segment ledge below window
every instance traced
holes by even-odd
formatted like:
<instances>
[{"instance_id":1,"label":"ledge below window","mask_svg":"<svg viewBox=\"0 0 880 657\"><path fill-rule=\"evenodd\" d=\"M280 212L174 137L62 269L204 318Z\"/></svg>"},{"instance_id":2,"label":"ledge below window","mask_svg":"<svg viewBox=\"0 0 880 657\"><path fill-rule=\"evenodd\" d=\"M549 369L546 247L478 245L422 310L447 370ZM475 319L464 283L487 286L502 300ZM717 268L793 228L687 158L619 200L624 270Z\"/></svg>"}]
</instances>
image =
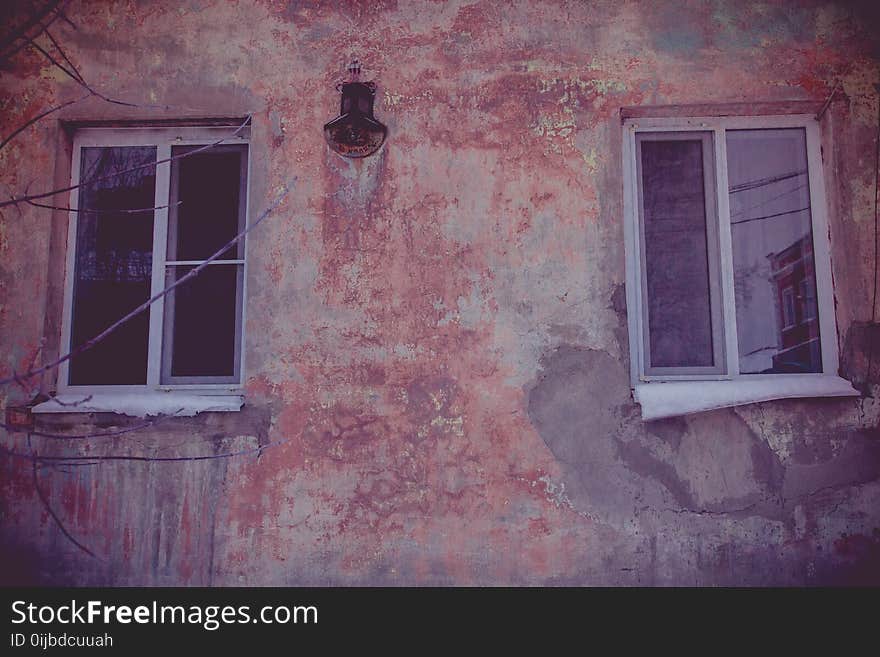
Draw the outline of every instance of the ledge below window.
<instances>
[{"instance_id":1,"label":"ledge below window","mask_svg":"<svg viewBox=\"0 0 880 657\"><path fill-rule=\"evenodd\" d=\"M33 407L32 413L82 413L105 412L117 413L137 417L161 415L192 416L202 412L238 412L244 404L243 395L226 393L220 394L199 393L176 391L167 392L157 391L143 391L145 392L64 393Z\"/></svg>"},{"instance_id":2,"label":"ledge below window","mask_svg":"<svg viewBox=\"0 0 880 657\"><path fill-rule=\"evenodd\" d=\"M778 399L795 398L856 396L860 394L848 380L832 375L774 375L773 377L749 378L743 377L737 380L709 381L702 380L642 383L635 386L633 392L635 401L641 405L642 420L653 420L722 408Z\"/></svg>"}]
</instances>

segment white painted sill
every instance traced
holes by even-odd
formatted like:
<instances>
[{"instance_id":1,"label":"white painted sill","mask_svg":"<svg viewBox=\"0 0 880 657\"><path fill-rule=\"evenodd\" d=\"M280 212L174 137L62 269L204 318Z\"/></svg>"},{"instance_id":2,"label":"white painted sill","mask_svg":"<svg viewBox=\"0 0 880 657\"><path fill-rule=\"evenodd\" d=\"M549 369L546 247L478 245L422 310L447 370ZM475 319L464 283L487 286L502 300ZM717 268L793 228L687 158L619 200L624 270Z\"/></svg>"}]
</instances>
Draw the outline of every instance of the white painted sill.
<instances>
[{"instance_id":1,"label":"white painted sill","mask_svg":"<svg viewBox=\"0 0 880 657\"><path fill-rule=\"evenodd\" d=\"M698 380L640 383L634 386L633 395L636 402L641 404L642 420L653 420L722 408L786 398L836 397L856 396L861 395L848 380L832 375L817 374L813 375L771 375L753 378L744 376L734 380L712 381Z\"/></svg>"},{"instance_id":2,"label":"white painted sill","mask_svg":"<svg viewBox=\"0 0 880 657\"><path fill-rule=\"evenodd\" d=\"M32 413L78 413L109 412L138 417L161 415L192 416L202 412L236 412L242 408L244 401L242 394L180 391L181 390L165 391L146 390L127 392L66 392L33 407Z\"/></svg>"}]
</instances>

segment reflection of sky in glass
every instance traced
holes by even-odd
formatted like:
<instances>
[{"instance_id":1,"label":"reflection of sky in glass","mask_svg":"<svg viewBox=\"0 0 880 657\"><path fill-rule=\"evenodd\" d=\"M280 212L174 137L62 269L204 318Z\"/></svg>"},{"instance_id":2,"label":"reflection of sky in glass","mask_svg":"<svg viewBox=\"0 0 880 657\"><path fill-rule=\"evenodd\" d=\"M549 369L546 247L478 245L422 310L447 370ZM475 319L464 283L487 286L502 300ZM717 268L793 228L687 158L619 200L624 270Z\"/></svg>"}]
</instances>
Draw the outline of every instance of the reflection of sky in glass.
<instances>
[{"instance_id":1,"label":"reflection of sky in glass","mask_svg":"<svg viewBox=\"0 0 880 657\"><path fill-rule=\"evenodd\" d=\"M727 132L729 195L740 369L744 373L773 372L821 372L818 340L818 321L810 316L810 309L815 303L815 275L813 267L811 221L805 134L802 128L772 130L739 130ZM785 301L789 300L788 314L794 314L792 326L784 327Z\"/></svg>"}]
</instances>

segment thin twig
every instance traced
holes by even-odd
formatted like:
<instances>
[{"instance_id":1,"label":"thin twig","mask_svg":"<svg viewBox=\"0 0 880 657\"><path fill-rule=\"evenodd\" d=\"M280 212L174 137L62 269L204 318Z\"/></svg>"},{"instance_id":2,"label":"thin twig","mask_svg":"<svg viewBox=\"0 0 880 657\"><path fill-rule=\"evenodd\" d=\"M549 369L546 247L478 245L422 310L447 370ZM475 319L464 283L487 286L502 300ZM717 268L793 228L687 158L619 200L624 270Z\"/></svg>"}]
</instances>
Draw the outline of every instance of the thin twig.
<instances>
[{"instance_id":1,"label":"thin twig","mask_svg":"<svg viewBox=\"0 0 880 657\"><path fill-rule=\"evenodd\" d=\"M93 214L134 214L152 212L157 210L180 206L184 201L179 201L173 204L155 206L148 208L129 209L117 210L106 210L86 208L75 208L45 204L32 201L26 201L29 205L37 207L55 210Z\"/></svg>"},{"instance_id":2,"label":"thin twig","mask_svg":"<svg viewBox=\"0 0 880 657\"><path fill-rule=\"evenodd\" d=\"M48 26L44 26L43 32L53 44L55 48L69 66L73 72L82 83L87 85L84 78L77 68L69 58L58 42L48 30Z\"/></svg>"},{"instance_id":3,"label":"thin twig","mask_svg":"<svg viewBox=\"0 0 880 657\"><path fill-rule=\"evenodd\" d=\"M28 435L28 447L31 452L33 478L33 485L39 497L45 508L65 537L81 550L93 558L98 558L91 550L72 536L53 509L50 504L47 497L39 484L37 466L38 462L35 457L31 443L30 435Z\"/></svg>"},{"instance_id":4,"label":"thin twig","mask_svg":"<svg viewBox=\"0 0 880 657\"><path fill-rule=\"evenodd\" d=\"M37 115L25 123L20 127L14 131L0 142L0 151L9 141L42 118L50 114L63 108L86 99L93 94L89 93L79 98L59 104Z\"/></svg>"},{"instance_id":5,"label":"thin twig","mask_svg":"<svg viewBox=\"0 0 880 657\"><path fill-rule=\"evenodd\" d=\"M54 368L75 356L88 350L133 318L146 310L154 303L168 294L176 288L199 274L212 262L218 259L230 248L243 239L245 235L255 228L277 208L288 194L291 186L296 179L295 177L283 190L266 210L251 224L244 229L202 263L134 309L100 333L49 364L12 377L0 379L0 386L20 379L28 379Z\"/></svg>"},{"instance_id":6,"label":"thin twig","mask_svg":"<svg viewBox=\"0 0 880 657\"><path fill-rule=\"evenodd\" d=\"M55 14L71 26L75 30L79 29L77 25L69 18L60 6L53 10Z\"/></svg>"},{"instance_id":7,"label":"thin twig","mask_svg":"<svg viewBox=\"0 0 880 657\"><path fill-rule=\"evenodd\" d=\"M69 59L66 54L57 42L45 28L42 32L45 32L61 55L73 70L71 71L59 62L46 50L36 43L35 38L24 36L20 37L30 45L37 49L43 55L55 66L62 71L78 84L95 96L106 102L127 107L138 108L169 109L168 105L146 104L140 104L121 100L107 96L94 88L86 81Z\"/></svg>"},{"instance_id":8,"label":"thin twig","mask_svg":"<svg viewBox=\"0 0 880 657\"><path fill-rule=\"evenodd\" d=\"M831 91L818 112L815 117L816 121L820 121L824 115L830 105L840 86L840 81L838 78L835 83Z\"/></svg>"},{"instance_id":9,"label":"thin twig","mask_svg":"<svg viewBox=\"0 0 880 657\"><path fill-rule=\"evenodd\" d=\"M33 18L16 32L0 40L0 52L22 37L25 33L38 24L42 23L43 19L58 8L63 0L54 0L40 13L36 14Z\"/></svg>"},{"instance_id":10,"label":"thin twig","mask_svg":"<svg viewBox=\"0 0 880 657\"><path fill-rule=\"evenodd\" d=\"M46 57L52 64L63 72L76 82L92 93L98 95L96 91L91 88L84 80L57 61L50 53L37 43L33 38L27 37L21 37L24 39L33 47Z\"/></svg>"},{"instance_id":11,"label":"thin twig","mask_svg":"<svg viewBox=\"0 0 880 657\"><path fill-rule=\"evenodd\" d=\"M120 100L109 97L103 94L92 87L85 81L75 68L71 71L59 62L46 50L39 45L35 40L28 37L22 37L27 40L29 44L35 48L49 60L52 64L71 78L75 82L97 97L109 103L130 107L138 108L143 106L138 104ZM67 58L60 46L55 45L66 61ZM53 43L56 43L53 38Z\"/></svg>"},{"instance_id":12,"label":"thin twig","mask_svg":"<svg viewBox=\"0 0 880 657\"><path fill-rule=\"evenodd\" d=\"M90 394L82 399L72 402L63 402L55 397L51 398L53 401L63 407L77 407L89 401L94 397Z\"/></svg>"},{"instance_id":13,"label":"thin twig","mask_svg":"<svg viewBox=\"0 0 880 657\"><path fill-rule=\"evenodd\" d=\"M244 122L231 134L205 146L163 159L143 164L102 176L95 177L70 186L32 195L26 194L20 197L13 196L9 201L0 202L0 208L18 204L52 196L105 180L113 179L130 172L157 166L164 163L186 158L215 147L237 136L247 126L251 119L249 114Z\"/></svg>"},{"instance_id":14,"label":"thin twig","mask_svg":"<svg viewBox=\"0 0 880 657\"><path fill-rule=\"evenodd\" d=\"M26 384L23 378L17 374L17 373L13 368L13 377L14 381L18 384L27 397L31 397L34 393L34 390L29 389Z\"/></svg>"},{"instance_id":15,"label":"thin twig","mask_svg":"<svg viewBox=\"0 0 880 657\"><path fill-rule=\"evenodd\" d=\"M30 27L39 27L39 30L31 36L32 39L38 37L51 26L60 18L71 25L76 31L78 28L63 11L61 6L57 6L54 10L51 10L52 15L45 24L43 21L45 15L41 17L36 25ZM8 60L21 50L29 45L25 36L30 30L25 28L19 35L14 37L13 44L15 40L21 40L21 43L0 55L0 62ZM62 4L67 4L69 0L64 0Z\"/></svg>"}]
</instances>

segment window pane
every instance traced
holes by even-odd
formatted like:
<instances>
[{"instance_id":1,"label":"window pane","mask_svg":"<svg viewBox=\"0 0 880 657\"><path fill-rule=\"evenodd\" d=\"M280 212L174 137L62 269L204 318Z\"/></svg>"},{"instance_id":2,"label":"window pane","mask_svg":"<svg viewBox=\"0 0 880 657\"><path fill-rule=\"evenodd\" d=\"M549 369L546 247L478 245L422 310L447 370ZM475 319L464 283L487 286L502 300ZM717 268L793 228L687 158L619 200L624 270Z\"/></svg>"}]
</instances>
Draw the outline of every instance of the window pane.
<instances>
[{"instance_id":1,"label":"window pane","mask_svg":"<svg viewBox=\"0 0 880 657\"><path fill-rule=\"evenodd\" d=\"M152 210L137 212L155 206L155 167L149 166L132 171L126 170L156 161L156 147L90 147L81 149L81 181L104 178L79 188L71 340L72 349L92 338L149 298L151 282L154 214ZM73 385L102 384L146 384L149 313L145 312L128 322L94 347L70 360L69 383Z\"/></svg>"},{"instance_id":2,"label":"window pane","mask_svg":"<svg viewBox=\"0 0 880 657\"><path fill-rule=\"evenodd\" d=\"M169 214L168 259L186 261L205 260L240 232L244 225L244 185L247 146L243 145L220 146L174 161L172 165L171 194L172 207ZM239 259L244 243L240 242L222 255L221 259ZM172 155L177 156L200 146L173 147Z\"/></svg>"},{"instance_id":3,"label":"window pane","mask_svg":"<svg viewBox=\"0 0 880 657\"><path fill-rule=\"evenodd\" d=\"M821 372L821 354L816 306L816 291L805 131L798 128L771 130L739 130L727 132L728 175L740 373L798 373Z\"/></svg>"},{"instance_id":4,"label":"window pane","mask_svg":"<svg viewBox=\"0 0 880 657\"><path fill-rule=\"evenodd\" d=\"M241 290L243 265L209 265L200 274L184 283L165 298L165 334L163 382L170 382L168 377L220 377L226 381L237 381L238 348L240 331ZM168 266L165 285L171 285L195 267L189 266Z\"/></svg>"},{"instance_id":5,"label":"window pane","mask_svg":"<svg viewBox=\"0 0 880 657\"><path fill-rule=\"evenodd\" d=\"M640 140L641 160L641 181L648 322L650 367L705 367L714 365L709 255L707 236L707 204L704 181L703 139L667 139Z\"/></svg>"}]
</instances>

